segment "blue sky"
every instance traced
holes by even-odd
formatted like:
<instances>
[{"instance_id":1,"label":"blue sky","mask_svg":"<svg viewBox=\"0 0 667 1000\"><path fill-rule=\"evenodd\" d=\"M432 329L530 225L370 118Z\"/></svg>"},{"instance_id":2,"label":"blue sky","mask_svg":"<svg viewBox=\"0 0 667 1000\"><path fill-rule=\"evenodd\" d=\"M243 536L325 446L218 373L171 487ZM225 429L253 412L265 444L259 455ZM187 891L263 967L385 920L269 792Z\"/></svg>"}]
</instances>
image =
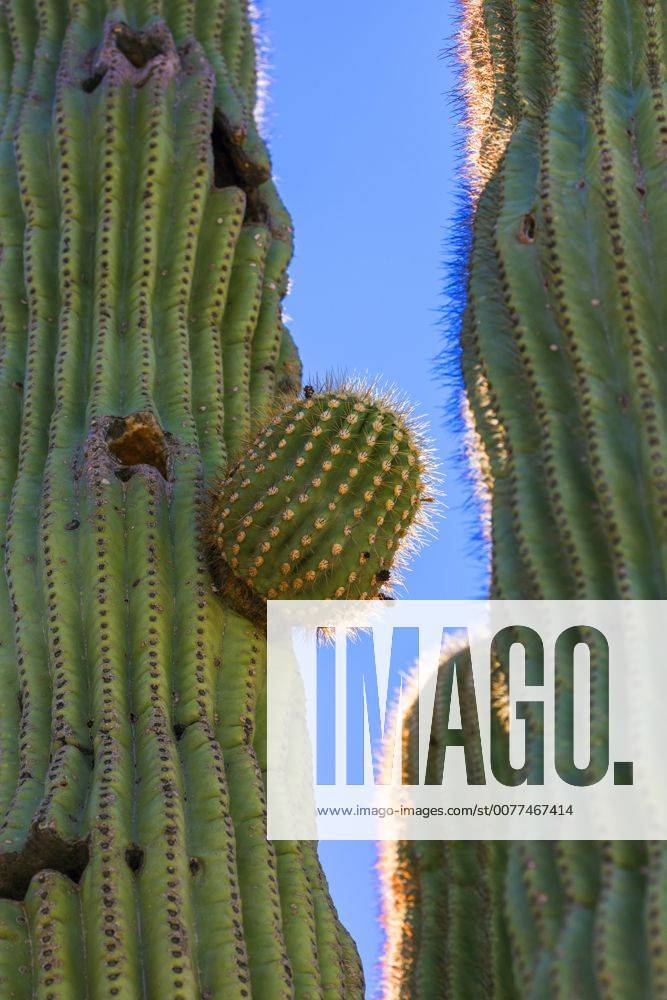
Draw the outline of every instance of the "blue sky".
<instances>
[{"instance_id":1,"label":"blue sky","mask_svg":"<svg viewBox=\"0 0 667 1000\"><path fill-rule=\"evenodd\" d=\"M439 323L445 280L442 252L455 253L460 131L450 97L455 85L453 67L438 56L454 32L456 5L452 0L421 0L417 5L398 0L340 0L335 4L315 4L302 0L267 0L263 18L270 46L271 90L267 129L280 190L295 222L297 252L291 269L292 290L286 306L308 379L340 371L381 376L400 387L427 417L444 481L446 515L437 522L437 538L419 555L406 579L405 598L470 599L484 594L485 568L470 507L470 491L456 456L460 446L445 419L446 394L433 375L433 359L442 346L443 328ZM359 945L366 973L369 997L375 996L381 939L373 844L322 844L321 852L338 911Z\"/></svg>"}]
</instances>

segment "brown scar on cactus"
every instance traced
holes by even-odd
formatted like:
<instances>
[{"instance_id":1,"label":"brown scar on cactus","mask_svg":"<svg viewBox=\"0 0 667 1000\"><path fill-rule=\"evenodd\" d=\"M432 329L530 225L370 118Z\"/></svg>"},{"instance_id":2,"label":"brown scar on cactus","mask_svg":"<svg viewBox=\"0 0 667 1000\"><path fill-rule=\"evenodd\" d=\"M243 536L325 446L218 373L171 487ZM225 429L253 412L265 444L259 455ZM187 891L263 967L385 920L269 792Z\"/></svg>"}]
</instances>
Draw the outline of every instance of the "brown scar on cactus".
<instances>
[{"instance_id":1,"label":"brown scar on cactus","mask_svg":"<svg viewBox=\"0 0 667 1000\"><path fill-rule=\"evenodd\" d=\"M105 27L103 39L99 49L88 53L84 66L85 75L80 87L87 93L91 93L99 86L110 67L136 87L142 87L156 69L173 76L180 69L181 61L172 36L165 23L159 20L139 32L123 22L108 22Z\"/></svg>"},{"instance_id":2,"label":"brown scar on cactus","mask_svg":"<svg viewBox=\"0 0 667 1000\"><path fill-rule=\"evenodd\" d=\"M428 447L422 432L403 403L385 392L355 383L342 383L289 398L252 442L240 460L210 490L206 532L215 576L226 597L246 615L251 607L263 615L267 599L386 599L388 583L397 584L400 569L430 522L424 503L432 490L432 471Z\"/></svg>"},{"instance_id":3,"label":"brown scar on cactus","mask_svg":"<svg viewBox=\"0 0 667 1000\"><path fill-rule=\"evenodd\" d=\"M163 431L155 417L149 410L122 417L113 417L109 419L104 432L109 452L120 464L125 473L124 477L121 470L115 471L119 478L127 478L131 473L133 467L144 465L155 467L165 480L170 479L170 436Z\"/></svg>"},{"instance_id":4,"label":"brown scar on cactus","mask_svg":"<svg viewBox=\"0 0 667 1000\"><path fill-rule=\"evenodd\" d=\"M32 827L25 843L19 844L16 850L8 850L0 856L0 891L4 899L23 900L32 878L39 872L45 869L53 869L70 878L73 882L78 883L89 861L89 851L88 836L70 841L66 840L55 830L35 822Z\"/></svg>"},{"instance_id":5,"label":"brown scar on cactus","mask_svg":"<svg viewBox=\"0 0 667 1000\"><path fill-rule=\"evenodd\" d=\"M77 479L94 468L97 476L115 477L126 483L137 472L154 479L156 475L163 485L169 485L173 478L173 465L179 445L172 435L164 431L152 411L139 411L125 416L109 415L94 419L75 468Z\"/></svg>"}]
</instances>

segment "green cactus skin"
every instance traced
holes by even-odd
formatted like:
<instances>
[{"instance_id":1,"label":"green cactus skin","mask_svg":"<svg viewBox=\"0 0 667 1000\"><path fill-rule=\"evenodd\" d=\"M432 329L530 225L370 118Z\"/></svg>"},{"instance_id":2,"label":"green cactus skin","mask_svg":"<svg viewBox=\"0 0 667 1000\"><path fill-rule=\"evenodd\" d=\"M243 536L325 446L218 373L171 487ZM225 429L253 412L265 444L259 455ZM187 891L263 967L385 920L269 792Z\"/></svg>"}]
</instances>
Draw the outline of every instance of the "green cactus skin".
<instances>
[{"instance_id":1,"label":"green cactus skin","mask_svg":"<svg viewBox=\"0 0 667 1000\"><path fill-rule=\"evenodd\" d=\"M240 583L262 600L292 596L314 599L367 599L376 597L388 582L397 553L423 515L426 480L422 447L408 423L394 405L369 391L342 388L309 395L282 408L226 477L212 489L212 541L221 558L221 568L232 577L231 597Z\"/></svg>"},{"instance_id":2,"label":"green cactus skin","mask_svg":"<svg viewBox=\"0 0 667 1000\"><path fill-rule=\"evenodd\" d=\"M207 489L241 454L247 440L300 385L300 364L280 312L291 251L291 225L272 183L269 157L252 118L258 69L246 0L91 0L6 0L0 8L0 516L6 571L0 578L0 996L52 1000L80 998L359 998L364 984L355 947L336 916L313 844L271 844L266 837L264 777L265 729L260 723L266 659L264 630L220 599L209 569L203 536Z\"/></svg>"},{"instance_id":3,"label":"green cactus skin","mask_svg":"<svg viewBox=\"0 0 667 1000\"><path fill-rule=\"evenodd\" d=\"M465 4L463 29L475 206L466 309L462 334L462 365L488 508L492 556L492 596L502 599L666 598L667 338L666 321L667 117L665 109L667 5L650 0L471 0ZM626 1000L667 996L667 949L665 844L532 843L401 845L386 848L382 858L388 940L385 969L386 997L539 997Z\"/></svg>"}]
</instances>

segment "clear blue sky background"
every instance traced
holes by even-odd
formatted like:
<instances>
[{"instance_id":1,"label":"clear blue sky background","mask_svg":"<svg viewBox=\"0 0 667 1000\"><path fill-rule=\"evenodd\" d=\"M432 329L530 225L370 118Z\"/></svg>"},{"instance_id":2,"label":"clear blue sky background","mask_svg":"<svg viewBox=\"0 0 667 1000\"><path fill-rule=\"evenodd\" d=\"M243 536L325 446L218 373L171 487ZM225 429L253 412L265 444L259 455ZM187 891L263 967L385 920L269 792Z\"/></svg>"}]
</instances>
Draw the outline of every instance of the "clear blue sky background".
<instances>
[{"instance_id":1,"label":"clear blue sky background","mask_svg":"<svg viewBox=\"0 0 667 1000\"><path fill-rule=\"evenodd\" d=\"M400 386L428 417L445 483L446 516L438 522L437 538L416 560L407 580L406 598L461 599L483 596L485 569L470 508L470 491L455 456L460 447L453 429L445 427L445 392L433 377L433 359L442 346L443 329L438 325L444 290L443 248L450 254L455 247L460 131L449 96L456 84L452 65L438 55L454 34L456 3L451 0L338 0L337 4L296 0L265 0L263 20L270 47L272 85L267 127L279 187L296 225L296 256L291 269L293 287L286 306L308 378L339 370L383 376ZM321 851L338 911L360 947L368 984L367 997L376 997L378 962L382 941L373 844L323 844Z\"/></svg>"}]
</instances>

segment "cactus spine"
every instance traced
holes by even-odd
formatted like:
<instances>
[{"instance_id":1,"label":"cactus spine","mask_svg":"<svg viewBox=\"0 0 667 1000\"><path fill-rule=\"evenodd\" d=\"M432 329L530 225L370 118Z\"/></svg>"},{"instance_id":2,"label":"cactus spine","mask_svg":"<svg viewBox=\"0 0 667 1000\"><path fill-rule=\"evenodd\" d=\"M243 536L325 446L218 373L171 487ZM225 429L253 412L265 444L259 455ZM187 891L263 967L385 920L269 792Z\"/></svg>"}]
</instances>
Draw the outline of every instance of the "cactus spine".
<instances>
[{"instance_id":1,"label":"cactus spine","mask_svg":"<svg viewBox=\"0 0 667 1000\"><path fill-rule=\"evenodd\" d=\"M313 845L266 841L262 712L265 659L264 630L220 598L210 573L203 539L207 489L241 454L249 437L300 384L299 358L281 319L292 228L271 181L269 158L252 116L256 85L255 47L245 0L92 0L6 0L0 8L0 329L0 521L6 573L0 576L0 992L3 997L240 998L361 997L364 984L355 948L337 919Z\"/></svg>"},{"instance_id":2,"label":"cactus spine","mask_svg":"<svg viewBox=\"0 0 667 1000\"><path fill-rule=\"evenodd\" d=\"M665 598L667 485L667 338L665 224L667 217L667 119L665 109L667 8L654 0L467 0L461 41L465 51L474 203L474 221L460 353L489 504L493 596L504 598ZM516 843L508 844L397 845L384 852L385 906L389 928L385 973L388 996L609 998L613 1000L667 996L667 856L664 844Z\"/></svg>"}]
</instances>

